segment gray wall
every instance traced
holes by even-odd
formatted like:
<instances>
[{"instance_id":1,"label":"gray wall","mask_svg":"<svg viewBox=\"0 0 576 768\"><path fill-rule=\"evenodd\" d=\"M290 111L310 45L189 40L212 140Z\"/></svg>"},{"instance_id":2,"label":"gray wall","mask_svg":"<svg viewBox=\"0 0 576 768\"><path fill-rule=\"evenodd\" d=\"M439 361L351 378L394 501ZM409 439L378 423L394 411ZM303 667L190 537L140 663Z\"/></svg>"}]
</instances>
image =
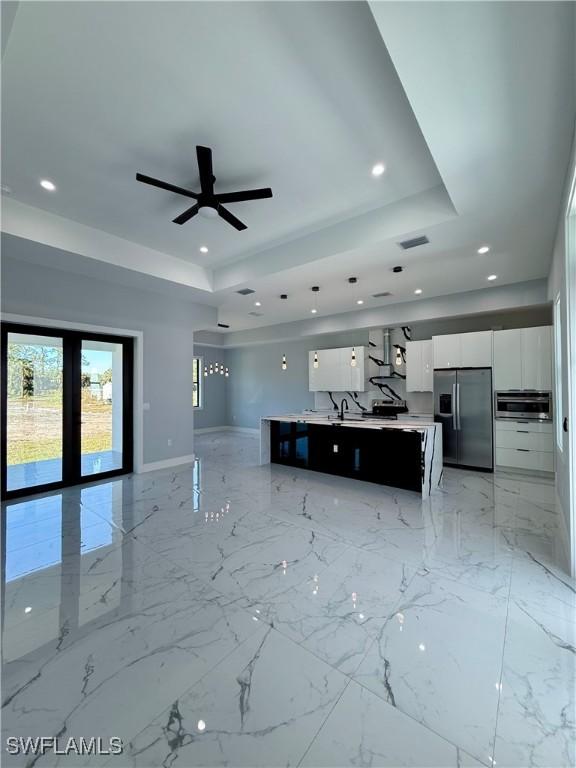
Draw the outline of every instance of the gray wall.
<instances>
[{"instance_id":1,"label":"gray wall","mask_svg":"<svg viewBox=\"0 0 576 768\"><path fill-rule=\"evenodd\" d=\"M225 355L231 370L227 391L227 408L226 425L256 428L262 416L301 411L315 406L314 393L308 392L308 354L310 350L354 345L359 346L368 344L368 331L359 330L346 333L317 335L300 340L240 347L227 349ZM437 334L506 328L538 326L551 323L551 309L547 306L538 308L473 316L418 324L413 326L413 339L425 339ZM405 396L411 411L418 413L430 413L432 409L432 395L428 393L405 393L405 384L397 379L392 385L400 396ZM378 391L360 395L360 402L369 407L372 399L379 397ZM329 398L319 395L316 401L316 406L330 408ZM284 372L281 368L281 356L286 353L289 368ZM214 422L205 426L220 426Z\"/></svg>"},{"instance_id":2,"label":"gray wall","mask_svg":"<svg viewBox=\"0 0 576 768\"><path fill-rule=\"evenodd\" d=\"M211 315L205 307L154 292L137 289L97 280L46 266L41 266L10 257L10 238L2 237L2 312L35 317L96 325L143 332L143 400L150 404L150 410L144 412L143 435L145 463L185 456L193 452L192 362L193 352L193 329L202 324L207 325Z\"/></svg>"},{"instance_id":3,"label":"gray wall","mask_svg":"<svg viewBox=\"0 0 576 768\"><path fill-rule=\"evenodd\" d=\"M283 413L288 413L314 407L314 394L309 391L308 366L308 354L309 350L356 345L360 346L368 343L368 331L354 331L354 332L314 337L296 341L237 348L227 350L227 358L230 371L227 418L230 426L257 428L261 417ZM286 355L288 366L286 372L281 369L282 354Z\"/></svg>"},{"instance_id":4,"label":"gray wall","mask_svg":"<svg viewBox=\"0 0 576 768\"><path fill-rule=\"evenodd\" d=\"M194 429L200 429L227 426L227 391L228 379L218 373L207 377L201 376L202 397L201 402L201 407L195 410L194 417ZM194 355L203 358L203 363L221 363L228 366L224 349L207 346L194 343Z\"/></svg>"}]
</instances>

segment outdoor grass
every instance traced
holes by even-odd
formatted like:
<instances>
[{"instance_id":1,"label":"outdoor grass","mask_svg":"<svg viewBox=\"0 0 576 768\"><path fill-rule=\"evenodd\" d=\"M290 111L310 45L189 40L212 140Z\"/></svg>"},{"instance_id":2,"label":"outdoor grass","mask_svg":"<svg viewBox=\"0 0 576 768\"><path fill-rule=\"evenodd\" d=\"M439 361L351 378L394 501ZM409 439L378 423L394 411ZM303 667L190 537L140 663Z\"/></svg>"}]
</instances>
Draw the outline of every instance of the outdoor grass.
<instances>
[{"instance_id":1,"label":"outdoor grass","mask_svg":"<svg viewBox=\"0 0 576 768\"><path fill-rule=\"evenodd\" d=\"M8 398L8 429L7 462L9 466L37 461L60 458L62 454L61 417L61 396L58 392L28 398ZM95 399L83 393L82 402L82 415L87 421L86 433L82 435L81 446L83 454L112 450L111 419L111 405Z\"/></svg>"},{"instance_id":2,"label":"outdoor grass","mask_svg":"<svg viewBox=\"0 0 576 768\"><path fill-rule=\"evenodd\" d=\"M33 441L28 440L9 443L7 452L8 466L49 459L62 458L62 442L60 438L47 438ZM112 440L109 434L85 436L81 441L82 453L91 453L112 450Z\"/></svg>"}]
</instances>

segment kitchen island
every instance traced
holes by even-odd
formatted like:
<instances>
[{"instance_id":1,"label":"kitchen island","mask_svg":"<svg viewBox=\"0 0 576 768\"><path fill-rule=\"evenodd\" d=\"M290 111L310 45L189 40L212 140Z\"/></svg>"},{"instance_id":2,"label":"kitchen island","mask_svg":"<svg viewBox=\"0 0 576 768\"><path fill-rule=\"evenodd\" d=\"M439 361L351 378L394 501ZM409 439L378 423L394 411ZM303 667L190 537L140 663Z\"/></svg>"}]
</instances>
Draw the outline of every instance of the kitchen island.
<instances>
[{"instance_id":1,"label":"kitchen island","mask_svg":"<svg viewBox=\"0 0 576 768\"><path fill-rule=\"evenodd\" d=\"M440 484L442 473L442 426L431 420L405 417L393 420L357 417L337 418L331 415L305 414L290 414L261 418L261 464L278 463L415 491L426 497Z\"/></svg>"}]
</instances>

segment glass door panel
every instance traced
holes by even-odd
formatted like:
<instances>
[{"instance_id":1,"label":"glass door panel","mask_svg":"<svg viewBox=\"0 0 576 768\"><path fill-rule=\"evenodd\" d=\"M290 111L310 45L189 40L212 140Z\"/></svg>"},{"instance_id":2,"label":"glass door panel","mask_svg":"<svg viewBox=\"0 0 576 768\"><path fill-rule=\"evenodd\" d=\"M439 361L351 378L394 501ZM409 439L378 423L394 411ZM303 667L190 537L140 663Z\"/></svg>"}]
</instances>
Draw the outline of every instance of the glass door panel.
<instances>
[{"instance_id":1,"label":"glass door panel","mask_svg":"<svg viewBox=\"0 0 576 768\"><path fill-rule=\"evenodd\" d=\"M106 341L83 340L81 352L81 472L82 476L94 475L123 468L123 423L124 419L123 396L123 371L124 349L123 344Z\"/></svg>"},{"instance_id":2,"label":"glass door panel","mask_svg":"<svg viewBox=\"0 0 576 768\"><path fill-rule=\"evenodd\" d=\"M49 336L8 332L7 336L6 399L6 490L11 491L61 482L63 478L63 339Z\"/></svg>"}]
</instances>

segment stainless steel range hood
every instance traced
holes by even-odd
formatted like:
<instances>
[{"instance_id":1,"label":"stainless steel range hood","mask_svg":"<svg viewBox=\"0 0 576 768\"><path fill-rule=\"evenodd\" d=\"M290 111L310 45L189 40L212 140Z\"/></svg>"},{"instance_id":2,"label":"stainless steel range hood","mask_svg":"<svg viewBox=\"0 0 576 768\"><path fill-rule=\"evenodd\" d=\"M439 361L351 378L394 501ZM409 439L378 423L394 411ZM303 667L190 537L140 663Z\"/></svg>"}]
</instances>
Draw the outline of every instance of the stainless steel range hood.
<instances>
[{"instance_id":1,"label":"stainless steel range hood","mask_svg":"<svg viewBox=\"0 0 576 768\"><path fill-rule=\"evenodd\" d=\"M393 366L391 362L391 330L386 328L382 330L370 331L369 336L370 355L372 364L370 370L372 377L393 378Z\"/></svg>"}]
</instances>

